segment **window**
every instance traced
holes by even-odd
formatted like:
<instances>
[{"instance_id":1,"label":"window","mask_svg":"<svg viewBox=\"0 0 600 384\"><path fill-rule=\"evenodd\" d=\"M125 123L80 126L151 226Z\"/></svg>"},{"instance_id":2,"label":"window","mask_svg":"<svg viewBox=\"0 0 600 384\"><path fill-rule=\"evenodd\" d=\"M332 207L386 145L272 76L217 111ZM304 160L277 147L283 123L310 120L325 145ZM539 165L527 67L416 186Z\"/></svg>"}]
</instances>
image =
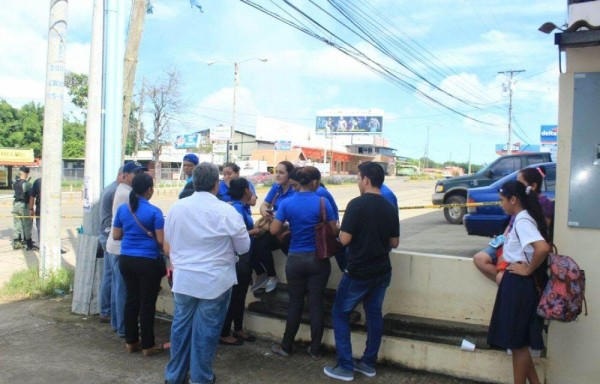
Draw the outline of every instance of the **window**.
<instances>
[{"instance_id":1,"label":"window","mask_svg":"<svg viewBox=\"0 0 600 384\"><path fill-rule=\"evenodd\" d=\"M505 176L521 168L520 157L511 157L509 158L501 159L498 163L493 166L492 171L494 176Z\"/></svg>"},{"instance_id":2,"label":"window","mask_svg":"<svg viewBox=\"0 0 600 384\"><path fill-rule=\"evenodd\" d=\"M528 164L536 164L540 163L545 162L544 158L540 155L534 155L528 157Z\"/></svg>"}]
</instances>

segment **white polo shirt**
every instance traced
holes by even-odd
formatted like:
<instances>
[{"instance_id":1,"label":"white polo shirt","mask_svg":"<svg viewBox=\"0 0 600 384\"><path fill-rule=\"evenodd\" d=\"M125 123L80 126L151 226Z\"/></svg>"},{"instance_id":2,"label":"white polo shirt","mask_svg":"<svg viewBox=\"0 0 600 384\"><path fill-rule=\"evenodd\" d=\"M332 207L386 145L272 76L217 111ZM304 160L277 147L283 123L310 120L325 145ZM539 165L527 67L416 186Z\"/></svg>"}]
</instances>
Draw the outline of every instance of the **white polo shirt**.
<instances>
[{"instance_id":1,"label":"white polo shirt","mask_svg":"<svg viewBox=\"0 0 600 384\"><path fill-rule=\"evenodd\" d=\"M520 262L527 263L531 263L534 249L531 244L537 241L544 240L538 229L535 221L526 210L523 210L517 214L513 225L503 245L503 257L507 262L512 263Z\"/></svg>"},{"instance_id":2,"label":"white polo shirt","mask_svg":"<svg viewBox=\"0 0 600 384\"><path fill-rule=\"evenodd\" d=\"M117 188L115 192L113 201L112 212L113 222L116 215L116 212L121 205L129 202L129 195L132 190L131 186L125 183L120 183ZM107 251L112 254L117 255L121 255L121 240L114 240L113 235L113 227L111 222L110 233L107 240Z\"/></svg>"},{"instance_id":3,"label":"white polo shirt","mask_svg":"<svg viewBox=\"0 0 600 384\"><path fill-rule=\"evenodd\" d=\"M164 230L166 239L170 247L170 258L174 268L173 283L172 291L198 298L207 299L213 299L219 296L233 285L237 284L235 265L237 259L235 253L242 254L248 252L250 245L250 239L242 217L231 205L220 200L214 195L208 192L196 192L192 195L177 201L171 208L166 218Z\"/></svg>"}]
</instances>

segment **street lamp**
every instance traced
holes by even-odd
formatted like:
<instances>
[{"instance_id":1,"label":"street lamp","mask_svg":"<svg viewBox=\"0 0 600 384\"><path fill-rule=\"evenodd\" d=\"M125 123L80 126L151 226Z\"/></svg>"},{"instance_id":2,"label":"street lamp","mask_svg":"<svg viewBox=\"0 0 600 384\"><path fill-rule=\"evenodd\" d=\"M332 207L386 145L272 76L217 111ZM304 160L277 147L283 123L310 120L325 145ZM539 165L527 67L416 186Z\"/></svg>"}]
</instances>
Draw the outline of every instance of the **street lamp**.
<instances>
[{"instance_id":1,"label":"street lamp","mask_svg":"<svg viewBox=\"0 0 600 384\"><path fill-rule=\"evenodd\" d=\"M239 65L246 62L250 61L255 60L263 62L267 62L269 60L266 58L260 58L256 57L254 58L250 58L239 61L232 62L219 60L215 61L210 61L206 64L210 66L217 63L234 64L234 78L233 99L232 122L231 126L230 139L232 138L235 133L236 115L236 98L237 88L239 84ZM226 157L226 162L229 162L229 140L227 140Z\"/></svg>"}]
</instances>

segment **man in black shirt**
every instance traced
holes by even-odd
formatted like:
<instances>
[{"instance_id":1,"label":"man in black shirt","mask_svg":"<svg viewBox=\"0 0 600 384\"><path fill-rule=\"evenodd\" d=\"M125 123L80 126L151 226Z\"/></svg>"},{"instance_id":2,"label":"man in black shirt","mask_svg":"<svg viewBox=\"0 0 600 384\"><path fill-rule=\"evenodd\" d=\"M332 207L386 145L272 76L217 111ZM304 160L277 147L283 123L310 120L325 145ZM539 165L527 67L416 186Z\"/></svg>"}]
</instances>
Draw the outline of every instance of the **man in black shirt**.
<instances>
[{"instance_id":1,"label":"man in black shirt","mask_svg":"<svg viewBox=\"0 0 600 384\"><path fill-rule=\"evenodd\" d=\"M355 371L370 377L376 376L375 366L383 332L382 306L385 296L385 292L390 283L391 277L390 249L398 246L400 229L398 210L381 195L381 186L384 180L384 173L381 166L371 161L359 165L358 184L361 195L350 201L346 209L341 226L340 240L343 245L347 245L349 250L347 264L338 287L333 309L333 322L338 362L336 366L326 366L323 371L327 376L346 381L353 380ZM366 348L361 359L352 361L351 333L349 323L350 314L361 301L366 315L367 339Z\"/></svg>"}]
</instances>

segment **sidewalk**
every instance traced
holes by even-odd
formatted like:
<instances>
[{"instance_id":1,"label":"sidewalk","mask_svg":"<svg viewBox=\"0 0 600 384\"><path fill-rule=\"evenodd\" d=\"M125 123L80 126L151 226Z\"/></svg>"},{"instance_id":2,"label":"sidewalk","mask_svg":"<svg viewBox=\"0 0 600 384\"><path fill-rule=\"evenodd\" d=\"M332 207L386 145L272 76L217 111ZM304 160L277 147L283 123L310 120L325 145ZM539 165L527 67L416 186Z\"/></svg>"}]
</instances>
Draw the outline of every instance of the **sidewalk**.
<instances>
[{"instance_id":1,"label":"sidewalk","mask_svg":"<svg viewBox=\"0 0 600 384\"><path fill-rule=\"evenodd\" d=\"M110 326L99 322L98 318L75 315L70 312L71 297L66 295L63 299L31 300L18 302L0 303L0 383L124 383L162 383L164 368L169 358L168 353L146 358L139 353L129 354L124 351L124 342L111 331ZM272 354L269 350L271 340L260 339L255 343L247 343L242 347L219 346L214 364L218 383L275 384L340 383L322 374L323 365L335 362L335 355L330 352L320 361L314 361L307 355L305 346L297 346L293 355L286 359ZM354 381L360 383L380 383L447 384L468 383L468 381L420 372L408 372L396 367L379 365L376 379L369 379L357 373ZM156 327L157 342L168 340L170 322L157 319Z\"/></svg>"}]
</instances>

